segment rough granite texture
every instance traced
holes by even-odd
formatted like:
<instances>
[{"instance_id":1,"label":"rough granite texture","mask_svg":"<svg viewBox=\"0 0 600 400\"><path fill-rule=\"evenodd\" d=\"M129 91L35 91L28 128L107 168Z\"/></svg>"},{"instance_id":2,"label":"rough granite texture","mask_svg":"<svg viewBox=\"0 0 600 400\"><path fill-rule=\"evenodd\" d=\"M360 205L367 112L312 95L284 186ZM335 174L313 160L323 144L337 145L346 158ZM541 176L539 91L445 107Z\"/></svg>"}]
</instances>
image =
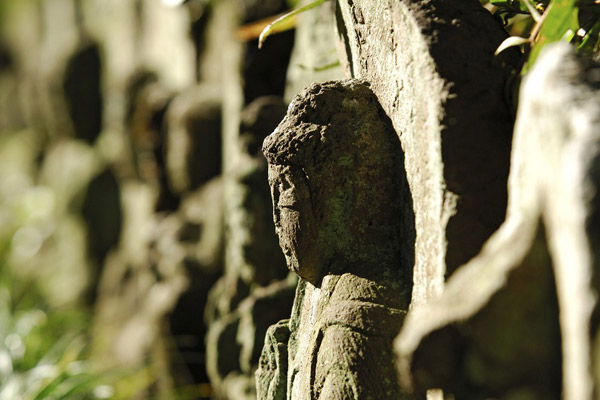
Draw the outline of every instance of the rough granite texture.
<instances>
[{"instance_id":1,"label":"rough granite texture","mask_svg":"<svg viewBox=\"0 0 600 400\"><path fill-rule=\"evenodd\" d=\"M442 289L444 278L477 253L485 241L498 227L504 219L506 206L506 183L508 172L512 125L509 109L504 100L508 71L502 64L516 65L516 52L507 51L500 57L493 57L494 51L507 35L491 14L484 9L477 0L452 1L442 0L387 0L376 2L361 0L338 0L337 26L347 66L353 77L371 82L372 89L392 123L404 150L406 171L414 204L416 234L413 305L419 304Z\"/></svg>"},{"instance_id":2,"label":"rough granite texture","mask_svg":"<svg viewBox=\"0 0 600 400\"><path fill-rule=\"evenodd\" d=\"M261 399L402 399L392 358L391 342L400 328L411 294L414 235L412 206L404 172L402 151L397 137L372 91L363 81L351 80L313 84L293 100L283 121L265 141L263 150L269 162L269 180L273 197L275 225L288 267L302 278L298 286L291 319L271 328L257 372L257 391ZM283 353L287 334L287 364Z\"/></svg>"}]
</instances>

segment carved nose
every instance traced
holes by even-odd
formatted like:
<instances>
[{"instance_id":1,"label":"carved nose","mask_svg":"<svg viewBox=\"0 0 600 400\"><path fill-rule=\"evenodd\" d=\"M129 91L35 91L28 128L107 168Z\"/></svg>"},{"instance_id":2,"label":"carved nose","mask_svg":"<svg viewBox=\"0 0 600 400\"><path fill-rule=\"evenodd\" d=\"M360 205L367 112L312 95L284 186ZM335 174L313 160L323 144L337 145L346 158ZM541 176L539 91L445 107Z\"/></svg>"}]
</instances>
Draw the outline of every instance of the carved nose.
<instances>
[{"instance_id":1,"label":"carved nose","mask_svg":"<svg viewBox=\"0 0 600 400\"><path fill-rule=\"evenodd\" d=\"M283 208L287 208L297 210L298 206L298 201L291 188L288 188L280 193L279 200L277 204L277 206Z\"/></svg>"}]
</instances>

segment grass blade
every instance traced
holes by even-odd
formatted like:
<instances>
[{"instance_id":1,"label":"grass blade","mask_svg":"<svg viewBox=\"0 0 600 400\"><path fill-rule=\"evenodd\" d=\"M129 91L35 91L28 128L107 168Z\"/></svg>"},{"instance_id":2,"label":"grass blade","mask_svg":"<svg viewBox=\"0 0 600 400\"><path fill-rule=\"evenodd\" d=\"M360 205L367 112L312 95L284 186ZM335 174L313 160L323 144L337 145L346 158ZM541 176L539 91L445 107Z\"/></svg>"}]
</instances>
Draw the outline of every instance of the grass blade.
<instances>
[{"instance_id":1,"label":"grass blade","mask_svg":"<svg viewBox=\"0 0 600 400\"><path fill-rule=\"evenodd\" d=\"M578 11L577 0L553 0L546 10L537 41L533 47L529 56L527 64L522 72L526 73L534 63L542 48L546 45L550 43L568 39L570 33L574 34L578 30L579 26L577 15Z\"/></svg>"},{"instance_id":2,"label":"grass blade","mask_svg":"<svg viewBox=\"0 0 600 400\"><path fill-rule=\"evenodd\" d=\"M304 6L294 10L278 18L267 26L261 33L259 37L259 41L258 46L260 50L266 38L270 35L272 31L276 29L280 29L288 23L297 15L301 13L309 10L323 3L328 0L316 0Z\"/></svg>"}]
</instances>

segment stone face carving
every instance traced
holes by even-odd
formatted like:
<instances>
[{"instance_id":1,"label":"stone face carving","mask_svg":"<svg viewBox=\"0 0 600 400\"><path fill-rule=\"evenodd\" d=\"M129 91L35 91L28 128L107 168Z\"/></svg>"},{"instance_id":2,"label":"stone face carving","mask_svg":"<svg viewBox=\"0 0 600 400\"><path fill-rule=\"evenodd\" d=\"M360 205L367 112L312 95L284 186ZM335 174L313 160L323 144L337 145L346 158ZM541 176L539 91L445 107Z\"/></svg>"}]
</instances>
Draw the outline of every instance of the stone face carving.
<instances>
[{"instance_id":1,"label":"stone face carving","mask_svg":"<svg viewBox=\"0 0 600 400\"><path fill-rule=\"evenodd\" d=\"M298 287L291 319L280 323L269 330L257 374L257 392L260 399L368 399L401 398L394 370L391 344L401 325L409 300L412 282L411 271L414 249L401 247L414 242L412 207L404 173L402 152L397 136L368 86L360 80L314 84L294 99L284 120L264 142L263 150L269 162L269 178L273 199L276 230L289 268L303 278ZM287 341L287 358L282 356Z\"/></svg>"}]
</instances>

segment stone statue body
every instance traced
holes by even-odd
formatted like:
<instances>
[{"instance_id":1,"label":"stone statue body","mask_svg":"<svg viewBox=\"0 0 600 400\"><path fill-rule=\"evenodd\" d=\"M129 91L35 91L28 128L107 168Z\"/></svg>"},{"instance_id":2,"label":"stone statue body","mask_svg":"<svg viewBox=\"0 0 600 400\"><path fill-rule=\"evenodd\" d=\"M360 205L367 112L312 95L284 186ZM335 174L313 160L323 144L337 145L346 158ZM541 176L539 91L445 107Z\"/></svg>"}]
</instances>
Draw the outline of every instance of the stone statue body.
<instances>
[{"instance_id":1,"label":"stone statue body","mask_svg":"<svg viewBox=\"0 0 600 400\"><path fill-rule=\"evenodd\" d=\"M392 341L399 330L410 297L412 258L409 248L404 248L402 238L412 239L414 235L410 198L403 170L403 156L397 136L368 86L359 80L312 85L293 101L284 120L265 141L263 150L269 162L269 181L273 197L275 227L289 268L301 277L291 318L276 325L268 333L257 376L258 399L402 399L397 383L392 351Z\"/></svg>"}]
</instances>

